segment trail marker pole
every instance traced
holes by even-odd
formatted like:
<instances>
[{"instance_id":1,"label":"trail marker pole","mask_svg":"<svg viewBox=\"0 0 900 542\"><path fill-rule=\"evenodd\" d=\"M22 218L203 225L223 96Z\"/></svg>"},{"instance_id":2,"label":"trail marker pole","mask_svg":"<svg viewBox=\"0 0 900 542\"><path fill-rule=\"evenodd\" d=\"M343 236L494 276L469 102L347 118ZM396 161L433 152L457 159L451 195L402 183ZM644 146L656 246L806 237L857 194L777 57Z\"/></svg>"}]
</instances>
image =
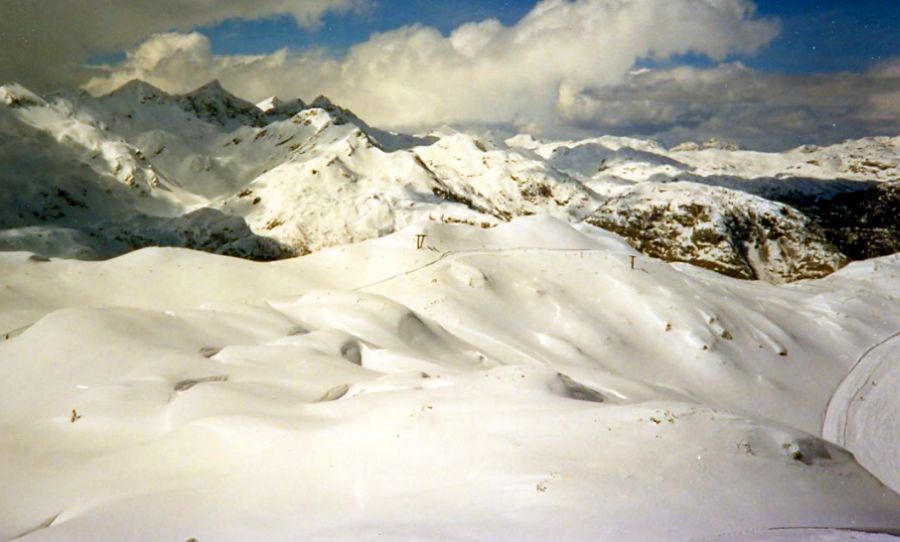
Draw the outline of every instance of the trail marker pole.
<instances>
[{"instance_id":1,"label":"trail marker pole","mask_svg":"<svg viewBox=\"0 0 900 542\"><path fill-rule=\"evenodd\" d=\"M636 256L633 255L629 258L631 258L631 270L634 270L635 268L635 264Z\"/></svg>"},{"instance_id":2,"label":"trail marker pole","mask_svg":"<svg viewBox=\"0 0 900 542\"><path fill-rule=\"evenodd\" d=\"M416 245L419 250L423 248L425 243L425 240L427 236L426 234L417 234L416 237Z\"/></svg>"}]
</instances>

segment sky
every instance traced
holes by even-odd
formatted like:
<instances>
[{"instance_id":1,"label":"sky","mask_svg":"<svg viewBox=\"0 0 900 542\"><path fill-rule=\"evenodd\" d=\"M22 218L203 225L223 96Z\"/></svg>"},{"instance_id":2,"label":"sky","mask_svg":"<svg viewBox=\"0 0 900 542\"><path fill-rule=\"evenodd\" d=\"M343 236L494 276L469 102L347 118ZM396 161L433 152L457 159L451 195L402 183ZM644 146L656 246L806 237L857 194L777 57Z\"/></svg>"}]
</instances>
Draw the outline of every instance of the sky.
<instances>
[{"instance_id":1,"label":"sky","mask_svg":"<svg viewBox=\"0 0 900 542\"><path fill-rule=\"evenodd\" d=\"M747 65L764 70L778 70L790 73L830 72L843 70L858 71L900 54L900 0L760 0L756 2L759 15L780 18L784 30L771 44L757 53L742 59ZM359 13L327 14L318 29L302 30L289 16L275 17L259 21L234 20L201 28L202 32L211 38L214 51L221 54L256 54L268 52L287 46L294 48L327 47L335 54L345 53L349 47L366 39L372 32L384 32L404 25L417 24L432 26L447 34L462 24L495 17L508 26L515 23L534 7L535 0L380 0L374 7ZM686 59L702 66L704 59Z\"/></svg>"},{"instance_id":2,"label":"sky","mask_svg":"<svg viewBox=\"0 0 900 542\"><path fill-rule=\"evenodd\" d=\"M61 86L80 86L99 95L137 77L172 93L185 92L217 77L233 93L253 101L273 95L310 99L323 93L375 125L400 130L421 130L445 124L531 134L547 138L574 138L607 133L655 138L667 144L712 138L731 140L750 148L773 150L808 143L830 143L853 137L900 134L900 2L891 0L255 0L0 0L0 39L0 80L16 80L43 92Z\"/></svg>"}]
</instances>

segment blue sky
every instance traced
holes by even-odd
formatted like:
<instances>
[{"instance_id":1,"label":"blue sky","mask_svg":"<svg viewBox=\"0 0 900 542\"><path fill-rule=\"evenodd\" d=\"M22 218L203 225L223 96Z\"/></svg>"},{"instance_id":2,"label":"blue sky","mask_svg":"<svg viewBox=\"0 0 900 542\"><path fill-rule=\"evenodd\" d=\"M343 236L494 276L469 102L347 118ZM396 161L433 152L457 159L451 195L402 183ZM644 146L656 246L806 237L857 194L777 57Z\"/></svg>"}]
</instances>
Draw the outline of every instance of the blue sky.
<instances>
[{"instance_id":1,"label":"blue sky","mask_svg":"<svg viewBox=\"0 0 900 542\"><path fill-rule=\"evenodd\" d=\"M736 58L750 66L761 70L801 74L842 71L862 71L873 65L900 54L900 0L757 0L758 12L761 16L776 17L782 22L783 30L777 39L754 56ZM211 38L214 51L220 54L248 54L267 53L283 47L299 50L322 46L338 57L355 43L365 41L370 34L394 29L405 25L418 24L437 28L446 34L463 23L495 17L509 26L534 7L535 0L379 0L363 13L326 14L318 30L301 30L290 16L283 16L254 21L235 20L198 29ZM673 62L702 66L706 64L705 58L683 57Z\"/></svg>"}]
</instances>

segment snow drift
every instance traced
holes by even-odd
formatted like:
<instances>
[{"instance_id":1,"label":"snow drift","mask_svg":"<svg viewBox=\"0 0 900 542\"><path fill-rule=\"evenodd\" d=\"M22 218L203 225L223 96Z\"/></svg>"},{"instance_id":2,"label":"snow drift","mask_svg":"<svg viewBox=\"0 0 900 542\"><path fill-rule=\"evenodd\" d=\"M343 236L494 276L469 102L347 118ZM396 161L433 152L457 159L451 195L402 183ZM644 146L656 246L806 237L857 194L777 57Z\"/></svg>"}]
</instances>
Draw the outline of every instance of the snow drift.
<instances>
[{"instance_id":1,"label":"snow drift","mask_svg":"<svg viewBox=\"0 0 900 542\"><path fill-rule=\"evenodd\" d=\"M621 238L586 225L576 229L556 219L532 217L487 230L465 225L419 224L379 240L329 249L302 258L263 264L175 249L147 249L105 262L47 261L16 252L0 256L0 275L9 286L0 298L7 340L0 342L0 456L0 475L5 489L0 514L0 539L36 540L248 540L744 540L753 532L758 540L843 540L849 529L865 540L888 540L897 523L900 497L858 465L846 451L819 438L831 394L864 351L900 328L900 260L895 256L853 265L825 279L784 286L736 280L703 270L638 256ZM881 412L896 411L896 395L885 390ZM848 436L868 417L847 416ZM427 235L424 249L415 249L419 233Z\"/></svg>"}]
</instances>

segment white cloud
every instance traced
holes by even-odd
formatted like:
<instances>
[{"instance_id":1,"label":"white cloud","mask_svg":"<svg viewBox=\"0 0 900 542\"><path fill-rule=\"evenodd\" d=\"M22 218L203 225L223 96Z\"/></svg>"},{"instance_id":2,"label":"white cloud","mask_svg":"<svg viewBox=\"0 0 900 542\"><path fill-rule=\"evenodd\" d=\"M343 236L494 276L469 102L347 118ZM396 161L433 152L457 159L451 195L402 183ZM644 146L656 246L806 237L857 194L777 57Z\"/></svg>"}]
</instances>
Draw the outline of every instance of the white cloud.
<instances>
[{"instance_id":1,"label":"white cloud","mask_svg":"<svg viewBox=\"0 0 900 542\"><path fill-rule=\"evenodd\" d=\"M90 53L114 53L132 47L154 33L169 31L186 31L195 27L234 18L255 19L276 15L291 15L302 27L314 26L325 12L331 10L349 10L363 6L367 0L127 0L115 2L107 0L0 0L0 81L16 80L37 88L73 81L80 76L80 66Z\"/></svg>"},{"instance_id":2,"label":"white cloud","mask_svg":"<svg viewBox=\"0 0 900 542\"><path fill-rule=\"evenodd\" d=\"M755 18L753 3L737 0L543 0L517 24L507 27L493 20L463 25L446 37L433 28L410 26L374 36L351 49L344 59L333 60L319 53L289 54L283 51L263 57L212 56L202 36L159 35L132 52L124 63L87 83L91 91L106 91L132 78L139 77L168 90L182 90L208 79L219 78L230 90L254 100L272 93L310 97L321 92L350 107L374 123L393 127L451 122L544 122L555 116L555 105L561 87L588 88L620 83L638 59L693 52L719 60L732 53L752 53L773 39L779 31L778 22Z\"/></svg>"},{"instance_id":3,"label":"white cloud","mask_svg":"<svg viewBox=\"0 0 900 542\"><path fill-rule=\"evenodd\" d=\"M199 34L158 34L129 52L128 59L97 74L85 86L95 93L106 92L136 77L173 92L186 92L216 77L237 94L254 101L273 95L309 98L324 93L375 125L403 129L450 123L511 126L552 135L581 135L601 133L644 134L672 143L687 139L728 138L756 148L781 148L804 142L827 142L877 133L896 133L900 124L897 95L900 90L900 60L887 61L867 72L792 76L759 72L727 60L731 54L751 54L771 41L779 31L779 22L756 17L753 3L741 0L543 0L520 22L508 27L495 20L466 24L446 36L431 27L411 26L376 35L350 49L343 58L332 58L321 51L294 52L283 50L260 56L214 56L207 38ZM632 72L642 58L663 59L690 51L721 62L711 69L680 67L676 69Z\"/></svg>"}]
</instances>

